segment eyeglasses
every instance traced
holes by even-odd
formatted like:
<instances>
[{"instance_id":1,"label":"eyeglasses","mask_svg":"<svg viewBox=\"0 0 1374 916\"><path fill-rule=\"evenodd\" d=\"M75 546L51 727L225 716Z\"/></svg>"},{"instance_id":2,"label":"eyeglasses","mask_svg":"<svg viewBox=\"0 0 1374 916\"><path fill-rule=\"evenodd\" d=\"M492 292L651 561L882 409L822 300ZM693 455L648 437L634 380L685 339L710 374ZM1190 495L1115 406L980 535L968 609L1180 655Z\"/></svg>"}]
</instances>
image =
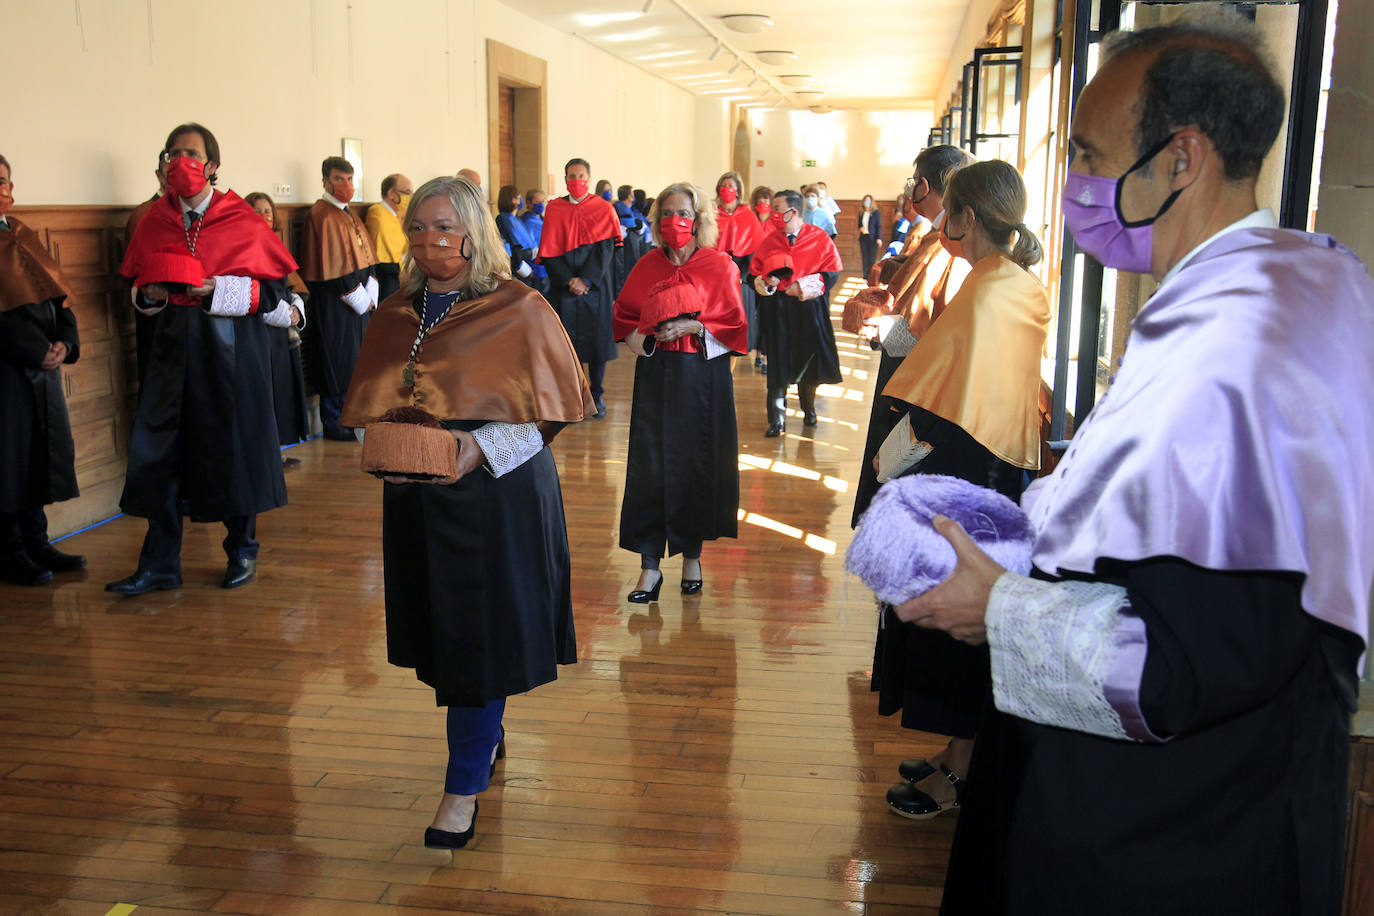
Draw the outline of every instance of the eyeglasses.
<instances>
[{"instance_id":1,"label":"eyeglasses","mask_svg":"<svg viewBox=\"0 0 1374 916\"><path fill-rule=\"evenodd\" d=\"M204 156L199 151L188 149L173 149L165 150L161 155L161 161L165 164L169 164L177 158L185 156L199 162L205 162Z\"/></svg>"}]
</instances>

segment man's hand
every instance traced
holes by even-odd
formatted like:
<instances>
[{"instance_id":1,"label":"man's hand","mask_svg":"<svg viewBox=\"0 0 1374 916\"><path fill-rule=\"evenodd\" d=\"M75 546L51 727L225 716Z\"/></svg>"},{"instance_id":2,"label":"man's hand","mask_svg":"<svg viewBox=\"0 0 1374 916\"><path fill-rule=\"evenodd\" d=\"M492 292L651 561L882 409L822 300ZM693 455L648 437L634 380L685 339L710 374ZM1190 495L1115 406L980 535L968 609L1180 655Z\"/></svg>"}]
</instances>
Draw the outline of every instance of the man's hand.
<instances>
[{"instance_id":1,"label":"man's hand","mask_svg":"<svg viewBox=\"0 0 1374 916\"><path fill-rule=\"evenodd\" d=\"M471 433L456 429L452 429L451 433L458 442L459 450L457 460L457 477L461 479L479 468L485 459L479 443Z\"/></svg>"},{"instance_id":2,"label":"man's hand","mask_svg":"<svg viewBox=\"0 0 1374 916\"><path fill-rule=\"evenodd\" d=\"M45 371L54 369L61 365L65 358L68 352L67 345L61 341L52 343L39 366Z\"/></svg>"},{"instance_id":3,"label":"man's hand","mask_svg":"<svg viewBox=\"0 0 1374 916\"><path fill-rule=\"evenodd\" d=\"M158 284L148 284L140 289L143 296L150 301L161 302L165 301L169 297L169 292L166 287Z\"/></svg>"},{"instance_id":4,"label":"man's hand","mask_svg":"<svg viewBox=\"0 0 1374 916\"><path fill-rule=\"evenodd\" d=\"M201 286L188 289L187 296L204 297L212 296L216 287L216 282L214 277L204 279Z\"/></svg>"},{"instance_id":5,"label":"man's hand","mask_svg":"<svg viewBox=\"0 0 1374 916\"><path fill-rule=\"evenodd\" d=\"M954 548L957 558L956 567L948 579L924 594L894 608L899 619L924 627L943 630L958 640L975 645L986 644L985 614L990 593L995 583L1006 570L979 548L958 523L944 516L936 516L932 522L935 530L947 539Z\"/></svg>"},{"instance_id":6,"label":"man's hand","mask_svg":"<svg viewBox=\"0 0 1374 916\"><path fill-rule=\"evenodd\" d=\"M701 334L704 329L704 325L696 319L676 319L663 324L656 334L656 338L659 343L667 343L690 335Z\"/></svg>"},{"instance_id":7,"label":"man's hand","mask_svg":"<svg viewBox=\"0 0 1374 916\"><path fill-rule=\"evenodd\" d=\"M581 277L573 277L568 284L569 290L575 295L584 295L590 290L590 286Z\"/></svg>"},{"instance_id":8,"label":"man's hand","mask_svg":"<svg viewBox=\"0 0 1374 916\"><path fill-rule=\"evenodd\" d=\"M799 282L795 280L790 286L785 289L785 294L794 298L801 299L805 297Z\"/></svg>"}]
</instances>

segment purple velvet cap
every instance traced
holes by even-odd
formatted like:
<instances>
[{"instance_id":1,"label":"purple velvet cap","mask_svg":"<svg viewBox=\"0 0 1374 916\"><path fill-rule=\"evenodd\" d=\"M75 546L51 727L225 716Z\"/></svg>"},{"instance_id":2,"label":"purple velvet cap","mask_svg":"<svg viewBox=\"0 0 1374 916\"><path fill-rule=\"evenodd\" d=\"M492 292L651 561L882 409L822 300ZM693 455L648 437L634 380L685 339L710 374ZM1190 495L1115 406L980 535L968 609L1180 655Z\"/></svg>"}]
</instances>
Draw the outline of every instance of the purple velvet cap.
<instances>
[{"instance_id":1,"label":"purple velvet cap","mask_svg":"<svg viewBox=\"0 0 1374 916\"><path fill-rule=\"evenodd\" d=\"M959 523L979 547L1008 570L1023 575L1030 571L1034 533L1026 516L1015 502L998 492L955 477L929 474L914 474L892 480L883 485L860 520L859 528L846 554L846 569L859 577L883 601L894 606L921 595L951 575L958 560L951 545L930 524L936 515L944 515Z\"/></svg>"}]
</instances>

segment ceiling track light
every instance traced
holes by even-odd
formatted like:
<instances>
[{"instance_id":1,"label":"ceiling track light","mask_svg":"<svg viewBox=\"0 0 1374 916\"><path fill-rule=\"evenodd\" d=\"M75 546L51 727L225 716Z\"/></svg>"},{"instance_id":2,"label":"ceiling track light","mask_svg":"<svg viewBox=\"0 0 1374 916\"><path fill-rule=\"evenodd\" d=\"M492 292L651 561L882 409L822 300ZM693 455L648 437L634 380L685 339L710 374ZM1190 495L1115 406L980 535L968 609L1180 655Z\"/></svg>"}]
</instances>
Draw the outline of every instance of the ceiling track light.
<instances>
[{"instance_id":1,"label":"ceiling track light","mask_svg":"<svg viewBox=\"0 0 1374 916\"><path fill-rule=\"evenodd\" d=\"M737 58L734 64L728 69L727 73L733 74L741 67L743 63L742 59Z\"/></svg>"},{"instance_id":2,"label":"ceiling track light","mask_svg":"<svg viewBox=\"0 0 1374 916\"><path fill-rule=\"evenodd\" d=\"M708 58L709 61L714 61L718 58L722 51L723 47L722 43L718 40L717 40L714 48Z\"/></svg>"},{"instance_id":3,"label":"ceiling track light","mask_svg":"<svg viewBox=\"0 0 1374 916\"><path fill-rule=\"evenodd\" d=\"M650 13L656 1L657 0L646 0L643 6L642 11L643 14L647 14Z\"/></svg>"}]
</instances>

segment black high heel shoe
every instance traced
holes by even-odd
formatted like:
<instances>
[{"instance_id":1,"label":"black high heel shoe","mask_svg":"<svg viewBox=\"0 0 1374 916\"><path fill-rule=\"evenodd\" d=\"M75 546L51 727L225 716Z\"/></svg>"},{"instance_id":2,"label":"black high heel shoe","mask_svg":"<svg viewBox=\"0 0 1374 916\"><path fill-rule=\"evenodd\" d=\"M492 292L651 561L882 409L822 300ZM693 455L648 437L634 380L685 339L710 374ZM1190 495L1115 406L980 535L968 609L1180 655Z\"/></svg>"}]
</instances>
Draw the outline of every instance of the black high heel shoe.
<instances>
[{"instance_id":1,"label":"black high heel shoe","mask_svg":"<svg viewBox=\"0 0 1374 916\"><path fill-rule=\"evenodd\" d=\"M637 589L629 593L627 600L632 603L647 604L658 600L660 595L664 579L662 572L660 570L660 576L658 581L652 589L648 591Z\"/></svg>"},{"instance_id":2,"label":"black high heel shoe","mask_svg":"<svg viewBox=\"0 0 1374 916\"><path fill-rule=\"evenodd\" d=\"M479 804L474 801L474 809L471 821L468 828L461 832L446 831L433 827L426 828L424 836L424 847L455 850L463 848L473 837L475 833L475 823L478 812Z\"/></svg>"},{"instance_id":3,"label":"black high heel shoe","mask_svg":"<svg viewBox=\"0 0 1374 916\"><path fill-rule=\"evenodd\" d=\"M503 724L500 728L500 738L498 742L493 760L490 767L489 778L494 777L496 766L496 761L503 760L506 756L505 730Z\"/></svg>"},{"instance_id":4,"label":"black high heel shoe","mask_svg":"<svg viewBox=\"0 0 1374 916\"><path fill-rule=\"evenodd\" d=\"M683 578L680 583L680 591L682 595L696 595L701 593L703 585L703 579L699 578L695 579L691 579ZM699 573L700 575L700 565L698 560Z\"/></svg>"}]
</instances>

